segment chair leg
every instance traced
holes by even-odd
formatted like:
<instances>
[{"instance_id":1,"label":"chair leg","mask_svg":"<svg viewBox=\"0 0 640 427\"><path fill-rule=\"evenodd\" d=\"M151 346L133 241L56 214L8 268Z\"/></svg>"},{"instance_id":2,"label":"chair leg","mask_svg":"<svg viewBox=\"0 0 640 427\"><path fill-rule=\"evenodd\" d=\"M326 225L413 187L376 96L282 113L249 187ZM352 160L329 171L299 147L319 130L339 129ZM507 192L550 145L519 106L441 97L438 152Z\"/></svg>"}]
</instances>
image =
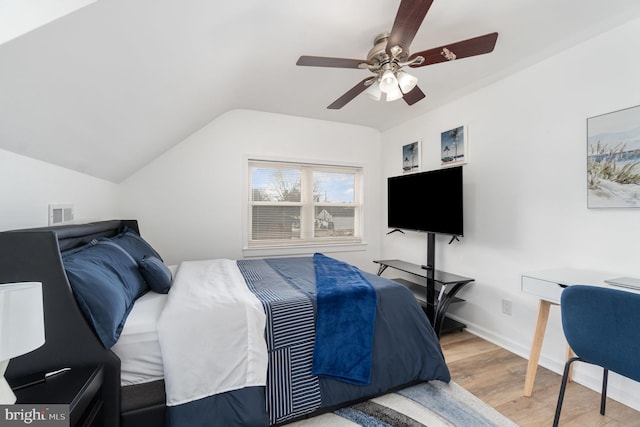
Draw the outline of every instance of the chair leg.
<instances>
[{"instance_id":1,"label":"chair leg","mask_svg":"<svg viewBox=\"0 0 640 427\"><path fill-rule=\"evenodd\" d=\"M569 378L570 368L571 370L571 365L574 361L579 360L578 356L570 359L566 362L565 366L561 385L557 404L554 418L553 427L557 427L559 423L560 415L563 401L566 387Z\"/></svg>"},{"instance_id":2,"label":"chair leg","mask_svg":"<svg viewBox=\"0 0 640 427\"><path fill-rule=\"evenodd\" d=\"M601 402L600 413L601 415L605 415L606 403L607 393L608 371L609 370L605 368L603 374L602 388L601 397Z\"/></svg>"}]
</instances>

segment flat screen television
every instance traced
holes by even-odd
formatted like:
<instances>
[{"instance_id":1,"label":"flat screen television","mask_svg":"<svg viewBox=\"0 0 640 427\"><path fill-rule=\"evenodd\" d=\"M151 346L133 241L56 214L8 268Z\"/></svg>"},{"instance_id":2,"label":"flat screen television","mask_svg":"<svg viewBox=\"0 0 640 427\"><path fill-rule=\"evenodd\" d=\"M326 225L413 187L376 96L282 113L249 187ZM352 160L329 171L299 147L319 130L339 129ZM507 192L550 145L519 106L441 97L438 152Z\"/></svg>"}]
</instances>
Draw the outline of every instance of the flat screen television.
<instances>
[{"instance_id":1,"label":"flat screen television","mask_svg":"<svg viewBox=\"0 0 640 427\"><path fill-rule=\"evenodd\" d=\"M430 171L397 176L388 178L388 227L390 228L459 236L463 236L463 179L462 166L457 166Z\"/></svg>"}]
</instances>

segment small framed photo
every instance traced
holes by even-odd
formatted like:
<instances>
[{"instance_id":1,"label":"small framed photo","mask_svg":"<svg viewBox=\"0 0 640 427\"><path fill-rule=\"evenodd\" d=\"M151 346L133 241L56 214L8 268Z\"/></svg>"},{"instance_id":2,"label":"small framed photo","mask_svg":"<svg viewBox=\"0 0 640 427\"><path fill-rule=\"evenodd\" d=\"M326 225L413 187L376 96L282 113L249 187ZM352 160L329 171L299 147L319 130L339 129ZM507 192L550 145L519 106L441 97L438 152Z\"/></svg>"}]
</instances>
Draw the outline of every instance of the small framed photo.
<instances>
[{"instance_id":1,"label":"small framed photo","mask_svg":"<svg viewBox=\"0 0 640 427\"><path fill-rule=\"evenodd\" d=\"M420 168L420 141L416 141L402 146L402 157L403 173L417 172Z\"/></svg>"},{"instance_id":2,"label":"small framed photo","mask_svg":"<svg viewBox=\"0 0 640 427\"><path fill-rule=\"evenodd\" d=\"M466 164L468 161L468 144L467 131L464 126L460 126L441 133L441 166L449 166L462 164Z\"/></svg>"}]
</instances>

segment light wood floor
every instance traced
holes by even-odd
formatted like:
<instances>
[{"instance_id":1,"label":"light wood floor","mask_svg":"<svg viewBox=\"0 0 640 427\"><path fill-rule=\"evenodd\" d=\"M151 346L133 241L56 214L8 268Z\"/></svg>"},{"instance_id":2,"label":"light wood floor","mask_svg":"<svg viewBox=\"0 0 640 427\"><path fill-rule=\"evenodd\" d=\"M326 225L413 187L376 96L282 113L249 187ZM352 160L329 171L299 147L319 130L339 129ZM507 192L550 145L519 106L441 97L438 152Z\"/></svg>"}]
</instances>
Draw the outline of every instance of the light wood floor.
<instances>
[{"instance_id":1,"label":"light wood floor","mask_svg":"<svg viewBox=\"0 0 640 427\"><path fill-rule=\"evenodd\" d=\"M561 381L561 376L542 367L538 368L533 395L529 398L522 396L527 360L467 332L463 331L442 335L441 340L442 348L453 379L457 383L522 427L539 427L552 425ZM640 426L640 413L611 399L607 399L606 416L599 415L600 394L576 383L569 383L566 392L560 420L560 427L621 426Z\"/></svg>"}]
</instances>

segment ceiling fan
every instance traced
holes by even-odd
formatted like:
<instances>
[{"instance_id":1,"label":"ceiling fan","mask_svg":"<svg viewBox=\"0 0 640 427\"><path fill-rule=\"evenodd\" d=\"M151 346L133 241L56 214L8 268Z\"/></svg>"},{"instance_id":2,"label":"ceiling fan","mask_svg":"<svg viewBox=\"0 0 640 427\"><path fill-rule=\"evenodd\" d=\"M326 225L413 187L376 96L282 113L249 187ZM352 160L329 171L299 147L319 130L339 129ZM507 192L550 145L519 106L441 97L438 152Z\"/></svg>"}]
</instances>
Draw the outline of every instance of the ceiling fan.
<instances>
[{"instance_id":1,"label":"ceiling fan","mask_svg":"<svg viewBox=\"0 0 640 427\"><path fill-rule=\"evenodd\" d=\"M378 35L374 40L374 47L369 51L366 60L311 56L301 56L295 65L304 66L367 69L374 74L360 82L327 107L329 109L340 109L357 96L366 90L368 95L374 99L392 101L402 97L408 105L413 105L426 96L417 85L417 78L403 71L403 67L415 68L493 52L499 33L496 32L411 54L408 49L434 0L401 0L391 32Z\"/></svg>"}]
</instances>

